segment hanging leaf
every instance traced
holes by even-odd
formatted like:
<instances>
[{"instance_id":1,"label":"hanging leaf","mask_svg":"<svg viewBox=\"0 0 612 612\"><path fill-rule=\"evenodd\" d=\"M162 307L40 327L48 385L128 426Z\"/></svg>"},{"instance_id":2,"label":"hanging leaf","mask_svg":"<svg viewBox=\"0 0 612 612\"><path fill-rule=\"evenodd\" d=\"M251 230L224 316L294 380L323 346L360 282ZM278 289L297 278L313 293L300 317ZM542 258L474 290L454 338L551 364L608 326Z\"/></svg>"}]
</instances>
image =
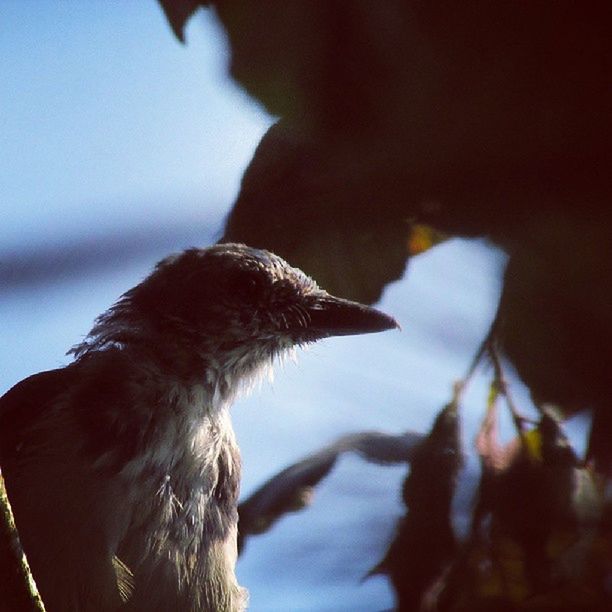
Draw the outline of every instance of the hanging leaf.
<instances>
[{"instance_id":1,"label":"hanging leaf","mask_svg":"<svg viewBox=\"0 0 612 612\"><path fill-rule=\"evenodd\" d=\"M600 520L603 502L590 472L580 466L555 414L545 411L536 427L505 445L498 443L497 403L491 400L476 440L476 447L481 457L482 471L478 501L475 507L471 537L456 560L443 595L451 610L473 609L477 606L505 607L515 609L555 609L562 604L569 609L605 609L605 590L602 580L610 560L609 536L605 539Z\"/></svg>"},{"instance_id":2,"label":"hanging leaf","mask_svg":"<svg viewBox=\"0 0 612 612\"><path fill-rule=\"evenodd\" d=\"M404 483L403 498L408 513L399 522L396 535L382 561L370 573L384 573L388 575L396 592L398 608L402 610L418 610L424 594L431 594L434 587L440 590L436 583L450 562L456 548L456 541L451 525L451 507L457 473L462 463L462 457L459 444L457 405L455 400L439 413L427 438L421 442L414 453L409 474Z\"/></svg>"}]
</instances>

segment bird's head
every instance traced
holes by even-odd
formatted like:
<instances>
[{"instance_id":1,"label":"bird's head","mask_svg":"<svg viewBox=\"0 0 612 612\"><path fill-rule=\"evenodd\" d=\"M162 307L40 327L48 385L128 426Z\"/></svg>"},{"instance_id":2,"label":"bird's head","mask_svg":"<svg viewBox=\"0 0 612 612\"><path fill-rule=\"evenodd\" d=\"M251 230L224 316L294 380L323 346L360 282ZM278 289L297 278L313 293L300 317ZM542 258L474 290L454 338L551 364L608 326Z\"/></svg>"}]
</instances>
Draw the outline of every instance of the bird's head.
<instances>
[{"instance_id":1,"label":"bird's head","mask_svg":"<svg viewBox=\"0 0 612 612\"><path fill-rule=\"evenodd\" d=\"M368 306L334 297L318 287L314 280L272 253L238 244L227 243L201 249L190 249L162 260L150 276L123 296L115 306L99 319L88 341L76 349L77 357L85 344L87 350L115 344L129 343L132 336L140 341L148 336L158 342L173 338L172 345L197 354L220 368L230 367L249 369L296 345L302 345L330 336L369 333L398 327L394 319Z\"/></svg>"}]
</instances>

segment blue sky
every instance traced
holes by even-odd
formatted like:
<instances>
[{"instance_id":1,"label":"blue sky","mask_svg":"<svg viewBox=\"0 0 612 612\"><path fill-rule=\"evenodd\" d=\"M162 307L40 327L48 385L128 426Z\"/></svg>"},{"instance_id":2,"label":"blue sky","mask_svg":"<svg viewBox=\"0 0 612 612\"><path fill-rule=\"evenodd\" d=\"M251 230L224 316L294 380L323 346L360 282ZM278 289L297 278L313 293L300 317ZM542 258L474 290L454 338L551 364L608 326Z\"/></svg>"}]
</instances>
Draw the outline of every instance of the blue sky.
<instances>
[{"instance_id":1,"label":"blue sky","mask_svg":"<svg viewBox=\"0 0 612 612\"><path fill-rule=\"evenodd\" d=\"M203 210L227 210L237 190L241 173L271 119L226 76L227 52L223 35L209 11L200 11L188 26L186 47L176 41L157 2L4 0L0 6L0 123L0 196L1 200L0 251L18 244L53 243L64 237L177 218L200 219Z\"/></svg>"}]
</instances>

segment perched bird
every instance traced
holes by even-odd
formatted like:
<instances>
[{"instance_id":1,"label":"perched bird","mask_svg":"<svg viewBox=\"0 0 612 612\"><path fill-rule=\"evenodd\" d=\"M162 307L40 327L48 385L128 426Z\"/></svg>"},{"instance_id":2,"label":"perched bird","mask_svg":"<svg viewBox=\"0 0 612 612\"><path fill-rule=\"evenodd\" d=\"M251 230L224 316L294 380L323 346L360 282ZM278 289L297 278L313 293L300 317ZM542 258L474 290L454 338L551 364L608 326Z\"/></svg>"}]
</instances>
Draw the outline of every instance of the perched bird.
<instances>
[{"instance_id":1,"label":"perched bird","mask_svg":"<svg viewBox=\"0 0 612 612\"><path fill-rule=\"evenodd\" d=\"M66 367L34 375L17 384L0 399L0 463L23 546L47 608L50 612L126 610L131 611L235 611L246 607L246 592L237 583L235 572L240 457L227 410L240 389L249 384L285 350L330 336L375 332L397 327L394 319L370 307L331 296L306 275L272 253L238 244L220 244L204 249L191 249L161 261L150 276L122 296L95 324L88 337L70 351L76 359Z\"/></svg>"}]
</instances>

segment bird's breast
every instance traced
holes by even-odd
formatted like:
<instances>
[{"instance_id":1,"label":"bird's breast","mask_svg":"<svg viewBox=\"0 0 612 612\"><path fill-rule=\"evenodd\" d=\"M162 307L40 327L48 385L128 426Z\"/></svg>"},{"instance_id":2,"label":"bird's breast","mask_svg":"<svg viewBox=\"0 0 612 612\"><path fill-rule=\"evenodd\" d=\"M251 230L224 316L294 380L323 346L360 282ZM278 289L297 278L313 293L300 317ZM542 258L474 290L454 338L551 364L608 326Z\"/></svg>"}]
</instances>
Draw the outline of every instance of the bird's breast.
<instances>
[{"instance_id":1,"label":"bird's breast","mask_svg":"<svg viewBox=\"0 0 612 612\"><path fill-rule=\"evenodd\" d=\"M139 456L130 461L122 471L122 477L138 484L130 489L133 500L133 520L123 553L132 565L145 569L154 566L162 560L172 559L173 570L180 578L189 581L192 574L202 575L207 573L211 552L220 546L235 549L240 470L240 457L227 411L224 407L212 412L199 410L193 405L181 405L180 401L175 403L167 421ZM201 393L196 390L190 395L181 395L179 400L191 398ZM144 542L138 534L147 534Z\"/></svg>"}]
</instances>

